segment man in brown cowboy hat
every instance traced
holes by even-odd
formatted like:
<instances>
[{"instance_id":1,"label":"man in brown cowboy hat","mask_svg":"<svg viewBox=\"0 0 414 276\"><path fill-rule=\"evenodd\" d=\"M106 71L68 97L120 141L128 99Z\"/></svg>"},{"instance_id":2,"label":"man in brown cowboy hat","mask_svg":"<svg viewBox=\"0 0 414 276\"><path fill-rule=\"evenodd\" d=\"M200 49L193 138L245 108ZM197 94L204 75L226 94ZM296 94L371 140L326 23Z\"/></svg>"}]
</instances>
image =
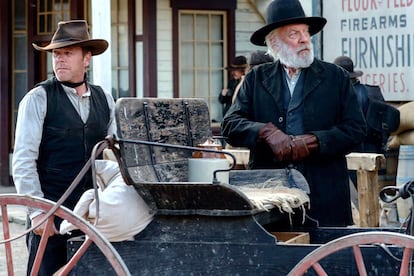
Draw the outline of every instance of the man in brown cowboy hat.
<instances>
[{"instance_id":1,"label":"man in brown cowboy hat","mask_svg":"<svg viewBox=\"0 0 414 276\"><path fill-rule=\"evenodd\" d=\"M59 22L57 29L50 42L47 46L33 45L36 50L51 52L54 76L49 79L38 84L25 95L19 105L16 127L14 151L12 164L14 181L18 193L41 197L57 202L78 174L90 155L94 145L109 134L114 134L116 130L114 119L114 101L111 95L103 91L101 87L90 84L86 78L86 71L92 56L101 54L108 48L108 42L101 39L90 39L86 20L75 20L64 22ZM49 238L38 275L51 275L58 269L67 262L66 253L66 246L67 236L59 235L57 229L61 221L55 220L55 228L47 229L42 225L27 235L29 258L27 274L31 273L35 255L42 235L47 235ZM81 182L63 205L72 209L84 191L92 186L90 172ZM45 216L40 210L29 210L30 225L35 225Z\"/></svg>"},{"instance_id":2,"label":"man in brown cowboy hat","mask_svg":"<svg viewBox=\"0 0 414 276\"><path fill-rule=\"evenodd\" d=\"M305 177L310 187L310 209L307 213L307 224L317 224L321 226L344 226L353 224L350 200L349 181L345 155L357 144L363 140L367 128L350 81L344 70L331 63L324 62L314 57L311 36L321 31L327 20L321 17L306 17L299 0L273 0L267 8L267 24L252 34L251 42L256 45L268 47L268 51L276 61L253 68L246 76L237 98L225 116L221 127L223 136L227 137L226 141L233 146L249 147L250 151L249 169L297 168Z\"/></svg>"},{"instance_id":3,"label":"man in brown cowboy hat","mask_svg":"<svg viewBox=\"0 0 414 276\"><path fill-rule=\"evenodd\" d=\"M247 60L245 56L236 56L231 62L230 66L225 67L225 69L230 71L232 76L228 83L226 88L223 88L219 95L218 100L223 106L223 117L227 111L232 103L232 99L235 89L240 82L244 76L248 68Z\"/></svg>"}]
</instances>

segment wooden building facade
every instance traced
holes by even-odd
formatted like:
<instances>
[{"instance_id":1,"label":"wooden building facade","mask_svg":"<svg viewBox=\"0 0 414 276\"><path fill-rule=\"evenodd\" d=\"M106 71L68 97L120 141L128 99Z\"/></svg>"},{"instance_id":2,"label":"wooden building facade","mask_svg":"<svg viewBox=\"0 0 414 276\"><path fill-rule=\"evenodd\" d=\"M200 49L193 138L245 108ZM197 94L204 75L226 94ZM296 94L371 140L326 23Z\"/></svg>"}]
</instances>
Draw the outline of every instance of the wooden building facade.
<instances>
[{"instance_id":1,"label":"wooden building facade","mask_svg":"<svg viewBox=\"0 0 414 276\"><path fill-rule=\"evenodd\" d=\"M13 185L10 170L14 139L14 129L19 101L37 83L52 76L51 55L34 50L31 43L48 44L59 20L85 19L89 22L91 38L103 38L109 41L110 48L103 54L93 57L89 72L89 79L112 93L115 99L122 97L194 97L203 98L208 102L211 120L220 121L222 117L221 107L217 97L230 76L225 69L235 55L248 55L251 51L260 49L249 41L252 32L265 24L264 13L269 0L69 0L14 0L0 2L0 173L0 185ZM319 0L302 0L306 13L311 14Z\"/></svg>"}]
</instances>

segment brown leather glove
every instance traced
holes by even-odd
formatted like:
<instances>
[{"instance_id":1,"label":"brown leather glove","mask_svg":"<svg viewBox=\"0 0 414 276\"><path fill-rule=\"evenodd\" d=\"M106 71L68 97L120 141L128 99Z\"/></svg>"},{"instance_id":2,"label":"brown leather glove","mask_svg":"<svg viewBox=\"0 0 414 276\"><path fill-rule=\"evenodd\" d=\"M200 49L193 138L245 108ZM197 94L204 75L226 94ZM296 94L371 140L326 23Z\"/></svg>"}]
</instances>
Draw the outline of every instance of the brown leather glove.
<instances>
[{"instance_id":1,"label":"brown leather glove","mask_svg":"<svg viewBox=\"0 0 414 276\"><path fill-rule=\"evenodd\" d=\"M290 161L291 157L291 144L292 140L291 136L286 134L271 123L267 123L266 125L259 130L259 138L264 140L269 146L276 157L280 161Z\"/></svg>"},{"instance_id":2,"label":"brown leather glove","mask_svg":"<svg viewBox=\"0 0 414 276\"><path fill-rule=\"evenodd\" d=\"M319 145L318 140L316 136L312 134L305 134L303 135L294 136L291 144L292 150L292 161L301 161L307 157L311 154L318 151L319 147Z\"/></svg>"}]
</instances>

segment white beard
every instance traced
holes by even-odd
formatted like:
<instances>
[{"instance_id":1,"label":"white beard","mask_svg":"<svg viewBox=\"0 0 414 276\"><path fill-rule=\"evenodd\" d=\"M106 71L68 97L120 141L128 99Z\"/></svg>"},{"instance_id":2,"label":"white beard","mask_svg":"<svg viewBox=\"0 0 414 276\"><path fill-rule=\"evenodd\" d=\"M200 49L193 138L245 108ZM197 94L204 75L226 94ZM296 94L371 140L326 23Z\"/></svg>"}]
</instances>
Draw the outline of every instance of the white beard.
<instances>
[{"instance_id":1,"label":"white beard","mask_svg":"<svg viewBox=\"0 0 414 276\"><path fill-rule=\"evenodd\" d=\"M268 44L268 53L272 55L275 60L279 59L281 63L288 67L295 68L305 68L309 67L312 63L314 59L314 54L312 42L308 45L304 45L294 50L290 49L287 44L276 37L274 45ZM297 51L298 52L304 49L309 49L309 53L298 55ZM280 49L277 53L274 48L275 45Z\"/></svg>"}]
</instances>

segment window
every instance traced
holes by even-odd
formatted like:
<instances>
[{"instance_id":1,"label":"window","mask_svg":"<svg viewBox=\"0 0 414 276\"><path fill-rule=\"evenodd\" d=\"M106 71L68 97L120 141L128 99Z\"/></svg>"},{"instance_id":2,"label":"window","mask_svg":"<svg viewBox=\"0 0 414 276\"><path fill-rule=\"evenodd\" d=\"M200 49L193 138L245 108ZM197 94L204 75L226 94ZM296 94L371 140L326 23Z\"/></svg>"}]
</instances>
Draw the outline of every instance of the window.
<instances>
[{"instance_id":1,"label":"window","mask_svg":"<svg viewBox=\"0 0 414 276\"><path fill-rule=\"evenodd\" d=\"M111 1L111 41L112 61L112 94L115 99L122 97L127 97L129 94L129 75L128 66L129 62L128 45L128 0L117 0L115 1Z\"/></svg>"},{"instance_id":2,"label":"window","mask_svg":"<svg viewBox=\"0 0 414 276\"><path fill-rule=\"evenodd\" d=\"M28 37L28 25L31 22L27 22L27 7L31 4L26 1L12 1L13 5L12 7L14 15L12 18L12 49L13 53L12 70L12 90L13 96L12 100L13 106L11 137L14 137L14 128L17 115L17 109L19 103L28 90L27 84L28 76L28 58L27 53L28 41L32 41L32 37ZM35 19L36 24L32 24L35 28L35 36L43 36L48 37L52 35L56 28L59 21L70 19L70 0L36 0L36 8ZM52 76L51 58L48 53L45 67L36 63L37 68L47 68L47 76Z\"/></svg>"},{"instance_id":3,"label":"window","mask_svg":"<svg viewBox=\"0 0 414 276\"><path fill-rule=\"evenodd\" d=\"M24 1L15 1L13 7L13 17L11 17L12 21L12 51L13 51L11 68L12 72L12 83L11 87L13 95L12 101L13 105L12 122L12 128L11 132L12 142L13 144L15 122L17 117L18 104L27 91L26 83L27 79L27 51L25 50L27 46L27 23L25 15L26 15L26 6Z\"/></svg>"},{"instance_id":4,"label":"window","mask_svg":"<svg viewBox=\"0 0 414 276\"><path fill-rule=\"evenodd\" d=\"M237 0L211 0L207 1L191 0L170 0L170 4L172 8L173 32L173 97L195 97L204 98L208 103L211 120L222 121L222 107L218 100L219 94L227 81L228 73L223 67L230 62L229 57L233 57L235 53L235 11L237 7Z\"/></svg>"},{"instance_id":5,"label":"window","mask_svg":"<svg viewBox=\"0 0 414 276\"><path fill-rule=\"evenodd\" d=\"M47 35L52 33L56 30L57 24L60 21L70 20L70 0L37 0L37 29L36 31L38 35Z\"/></svg>"},{"instance_id":6,"label":"window","mask_svg":"<svg viewBox=\"0 0 414 276\"><path fill-rule=\"evenodd\" d=\"M225 81L225 73L224 68L226 53L226 41L224 36L227 32L226 27L226 13L223 11L201 11L181 10L179 13L179 40L179 97L186 98L196 97L205 99L209 107L211 119L221 120L222 115L221 106L218 100L218 96Z\"/></svg>"},{"instance_id":7,"label":"window","mask_svg":"<svg viewBox=\"0 0 414 276\"><path fill-rule=\"evenodd\" d=\"M50 36L56 31L58 22L63 21L70 20L70 0L37 0L37 11L36 15L37 19L36 30L36 35L48 35ZM51 55L47 53L46 57L47 61L46 63L47 73L47 78L53 77L53 72Z\"/></svg>"}]
</instances>

